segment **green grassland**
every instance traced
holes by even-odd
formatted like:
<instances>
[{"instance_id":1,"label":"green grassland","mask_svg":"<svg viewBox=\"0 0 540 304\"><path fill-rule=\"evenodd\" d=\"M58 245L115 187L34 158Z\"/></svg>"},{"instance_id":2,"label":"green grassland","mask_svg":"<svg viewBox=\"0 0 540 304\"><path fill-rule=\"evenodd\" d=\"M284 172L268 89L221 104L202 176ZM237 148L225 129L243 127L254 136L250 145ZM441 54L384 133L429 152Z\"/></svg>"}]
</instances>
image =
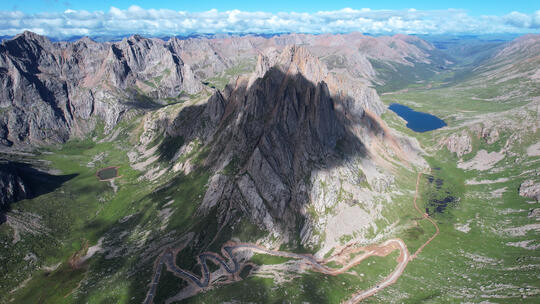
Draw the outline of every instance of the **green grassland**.
<instances>
[{"instance_id":1,"label":"green grassland","mask_svg":"<svg viewBox=\"0 0 540 304\"><path fill-rule=\"evenodd\" d=\"M219 252L222 245L231 238L253 243L266 235L266 233L242 217L221 228L215 209L206 216L195 216L195 211L203 198L210 173L202 166L188 175L168 173L153 183L140 178L143 173L131 168L127 155L140 133L141 115L117 125L119 135L115 141L103 141L108 135L104 134L102 124L86 138L72 140L63 145L43 148L28 160L46 160L49 166L70 177L55 190L32 199L13 203L12 214L37 214L42 229L36 234L21 232L21 240L13 244L14 232L10 225L0 225L0 245L6 249L0 252L2 272L6 278L0 287L0 303L127 303L140 302L144 299L152 274L154 261L163 245L172 246L188 231L197 232L199 241L182 250L176 259L178 266L200 273L194 256L203 251ZM276 283L272 279L250 276L244 281L215 289L190 299L188 303L203 303L228 299L244 301L264 299L268 302L338 302L347 298L356 291L374 285L395 268L397 252L385 257L371 257L353 269L351 273L334 277L311 272L302 273L289 284ZM160 279L155 301L160 304L179 291L186 283L165 270ZM182 138L161 138L152 145L158 146L161 162L168 162L183 142ZM105 249L80 266L74 267L69 264L74 257L84 255L88 246L99 244ZM100 181L96 174L99 169L117 165L119 177L114 180L117 191L106 181ZM263 255L255 255L252 262L262 265L284 263L286 259ZM167 207L173 211L164 229L159 212ZM408 211L412 196L407 194L395 205ZM297 244L287 244L287 250L298 252L314 252ZM198 146L189 157L195 159L204 156L204 148ZM388 218L397 219L401 216L396 208L388 208ZM36 256L35 262L28 263L24 258L29 252ZM238 287L246 287L247 293L237 293ZM414 183L406 181L406 188L414 187Z\"/></svg>"},{"instance_id":2,"label":"green grassland","mask_svg":"<svg viewBox=\"0 0 540 304\"><path fill-rule=\"evenodd\" d=\"M422 251L419 257L409 264L406 272L397 283L375 296L376 301L384 302L393 301L416 303L423 301L443 303L464 301L468 299L477 300L486 300L503 303L510 301L536 302L539 297L522 298L523 293L519 289L530 289L538 291L538 268L540 264L540 254L536 251L510 246L506 243L538 238L538 233L530 232L523 236L509 236L502 233L503 227L521 226L535 222L527 217L529 206L524 198L518 196L517 191L522 178L512 180L508 182L492 185L464 186L464 180L468 177L479 175L459 171L452 164L453 156L447 155L431 161L432 167L440 167L439 176L447 180L453 180L454 187L453 191L458 194L460 199L458 203L449 207L442 213L433 215L441 230L440 235ZM425 239L433 233L434 229L425 223L418 228L408 231L404 238L410 250L415 249L411 239ZM501 199L493 199L488 196L494 189L507 188ZM498 176L512 176L513 171L486 176L486 178L494 179ZM468 224L471 231L463 232L456 229L456 225ZM491 293L482 291L493 289L495 285L502 287L500 292ZM422 205L427 207L429 203L423 196ZM506 214L507 209L518 210L514 213ZM431 191L424 181L423 190ZM527 168L514 168L519 171ZM499 300L498 296L507 297Z\"/></svg>"},{"instance_id":3,"label":"green grassland","mask_svg":"<svg viewBox=\"0 0 540 304\"><path fill-rule=\"evenodd\" d=\"M538 272L540 265L540 251L509 245L516 242L533 240L531 244L538 244L539 230L530 229L521 234L510 234L511 229L537 223L527 215L531 209L538 206L518 194L519 185L526 179L538 180L535 174L540 166L540 157L528 157L525 151L528 146L540 140L540 132L528 129L519 129L519 123L524 117L504 112L521 107L531 102L531 90L524 90L522 95L500 100L492 99L515 89L516 79L508 83L497 84L488 80L480 85L471 81L452 85L437 85L435 80L433 86L411 86L406 90L381 96L386 104L397 102L418 110L435 114L448 122L448 127L425 133L415 133L405 128L405 122L389 111L382 118L394 129L418 139L428 154L426 158L430 165L432 178L443 180L443 186L439 189L426 178L422 178L420 208L430 208L433 199L450 193L458 199L446 207L443 212L430 213L440 227L440 235L422 251L418 258L409 263L403 276L393 285L374 296L367 302L382 303L447 303L488 301L492 303L537 303L540 297L540 279ZM502 150L512 134L520 132L520 141L511 141L504 158L491 169L483 171L458 169L457 164L460 159L438 143L451 134L464 131L471 135L473 152L462 157L463 162L473 158L480 149L497 152ZM485 114L495 114L487 122L499 128L499 139L490 145L470 132L470 122L482 123ZM416 239L424 240L434 233L434 228L425 221L420 221L417 226L405 231L402 237L406 242L410 251L414 251ZM502 121L516 121L518 130L504 129ZM482 184L467 184L473 180L502 181ZM528 118L533 120L537 113L532 113Z\"/></svg>"},{"instance_id":4,"label":"green grassland","mask_svg":"<svg viewBox=\"0 0 540 304\"><path fill-rule=\"evenodd\" d=\"M200 219L192 216L204 193L209 174L203 169L197 170L189 175L171 174L154 183L139 179L142 173L131 168L126 154L132 147L131 136L142 118L138 116L133 119L119 124L120 134L116 141L100 141L106 137L99 129L84 139L72 140L61 146L44 148L28 160L46 160L49 167L61 171L61 175L69 178L55 190L37 197L13 204L10 215L14 217L32 215L39 218L39 229L34 233L20 232L21 240L14 244L14 232L10 225L0 225L0 267L3 277L0 287L0 303L124 303L140 302L146 292L146 285L150 279L153 259L140 260L144 249L177 239L189 229L197 225ZM80 267L71 267L68 261L78 253L85 253L84 245L95 246L102 237L103 247L117 248L119 252L98 254ZM98 169L118 165L117 193L107 181L100 181L96 175ZM158 213L166 203L172 201L170 208L174 211L167 226L163 231ZM170 141L163 141L163 158L169 157ZM36 257L29 262L23 258L30 253ZM29 277L23 288L11 292ZM94 161L97 155L103 155L99 161ZM160 254L157 250L150 255ZM47 269L58 264L57 268Z\"/></svg>"},{"instance_id":5,"label":"green grassland","mask_svg":"<svg viewBox=\"0 0 540 304\"><path fill-rule=\"evenodd\" d=\"M224 226L214 208L205 216L196 215L212 173L202 165L207 152L200 143L188 154L176 161L191 158L197 166L189 175L169 172L152 182L140 178L144 173L131 168L127 154L138 141L142 115L135 115L130 119L122 122L111 132L120 131L117 140L106 141L102 123L89 137L72 140L63 145L42 148L33 156L28 156L28 161L45 160L49 168L60 170L63 182L56 188L35 198L13 203L9 216L22 219L32 218L37 224L33 231L19 231L21 239L15 243L15 232L11 225L0 225L0 303L139 303L143 301L151 279L155 260L163 248L177 246L187 231L196 232L199 240L185 247L175 259L178 266L201 274L194 256L203 251L219 252L223 244L232 239L253 243L268 235L245 218L239 210L233 210L236 217ZM439 143L454 132L471 132L468 124L490 113L500 115L498 119L520 120L504 112L527 105L537 93L537 84L526 83L524 87L515 78L502 82L487 80L479 86L477 78L458 69L442 70L426 65L417 69L374 62L374 66L390 81L378 88L380 93L394 91L381 97L385 104L396 102L442 117L449 127L425 133L415 133L405 127L405 123L392 112L383 113L383 118L390 127L420 142L431 170L421 177L418 204L439 224L440 234L408 266L397 282L368 299L365 303L451 303L488 301L492 303L538 303L540 292L540 252L508 244L532 240L538 245L539 232L533 229L521 234L511 234L508 229L534 224L536 220L527 216L533 205L518 194L519 185L526 179L537 179L540 157L526 157L526 147L540 140L540 130L524 130L520 141L512 142L504 159L488 171L466 170L457 168L458 158ZM181 303L251 302L260 303L338 303L349 298L354 292L373 286L394 270L398 252L383 257L370 257L342 276L329 276L310 271L286 274L292 280L280 283L271 278L251 275L241 281L213 288L186 300ZM391 202L385 205L382 212L383 219L376 222L379 233L392 223L398 223L391 237L403 238L411 254L433 235L435 228L412 207L417 171L397 165L393 172L396 177ZM154 302L163 303L188 284L163 268ZM157 146L161 165L171 162L185 138L158 136L150 146ZM504 148L514 131L501 129L499 139L492 144L473 136L471 153L462 157L463 162L472 158L481 149L498 152ZM207 80L209 86L222 89L231 77L252 69L252 61L226 70L222 75ZM105 250L75 268L69 263L99 242ZM259 265L274 265L291 262L283 258L256 253L250 261ZM114 189L110 182L98 180L97 170L110 166L119 166ZM173 111L202 96L181 95L165 107ZM284 250L313 253L315 249L292 244L282 244ZM239 160L235 159L221 173L228 175L236 174ZM439 211L433 201L454 198ZM141 94L141 101L157 108L163 107ZM504 181L472 185L469 180L498 180ZM166 222L159 214L169 207L172 213ZM516 87L527 92L519 96L506 93L516 91ZM147 84L156 87L162 78L155 78ZM495 98L506 94L511 97L501 100ZM366 236L376 237L376 230Z\"/></svg>"}]
</instances>

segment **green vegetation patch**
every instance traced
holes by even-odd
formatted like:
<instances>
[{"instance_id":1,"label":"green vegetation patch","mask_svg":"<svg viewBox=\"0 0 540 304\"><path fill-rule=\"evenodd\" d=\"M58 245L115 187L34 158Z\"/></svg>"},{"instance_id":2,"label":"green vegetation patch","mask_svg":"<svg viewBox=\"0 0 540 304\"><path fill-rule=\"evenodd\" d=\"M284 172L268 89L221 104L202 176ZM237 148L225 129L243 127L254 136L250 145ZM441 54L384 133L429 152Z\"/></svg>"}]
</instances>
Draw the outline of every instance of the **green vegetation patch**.
<instances>
[{"instance_id":1,"label":"green vegetation patch","mask_svg":"<svg viewBox=\"0 0 540 304\"><path fill-rule=\"evenodd\" d=\"M291 260L293 260L290 258L265 254L256 253L251 257L250 261L256 264L261 265L266 265L281 264Z\"/></svg>"}]
</instances>

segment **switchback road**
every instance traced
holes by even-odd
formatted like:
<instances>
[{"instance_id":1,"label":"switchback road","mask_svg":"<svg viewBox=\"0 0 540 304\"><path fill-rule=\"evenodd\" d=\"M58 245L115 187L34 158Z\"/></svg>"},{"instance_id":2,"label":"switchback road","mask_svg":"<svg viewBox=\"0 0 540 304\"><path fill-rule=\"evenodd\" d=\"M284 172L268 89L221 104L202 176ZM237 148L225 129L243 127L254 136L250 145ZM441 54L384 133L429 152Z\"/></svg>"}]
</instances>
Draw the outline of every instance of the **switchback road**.
<instances>
[{"instance_id":1,"label":"switchback road","mask_svg":"<svg viewBox=\"0 0 540 304\"><path fill-rule=\"evenodd\" d=\"M419 184L422 173L418 173L417 178L415 194L413 202L414 207L422 216L433 224L436 229L435 234L419 247L414 254L410 255L406 245L401 239L391 239L379 244L366 247L354 247L358 244L349 244L341 249L338 253L328 259L318 261L314 256L307 254L301 254L267 249L256 244L228 242L221 248L221 255L211 252L205 252L198 255L197 260L201 267L201 278L191 272L178 267L174 261L176 253L182 249L173 250L169 248L162 253L156 261L154 273L144 304L149 304L153 301L163 266L166 265L167 269L177 276L195 285L201 291L211 285L211 274L206 261L212 260L222 268L230 277L237 277L243 268L235 255L237 251L245 250L270 255L303 260L311 266L312 270L329 275L337 275L342 274L371 256L385 256L398 249L400 254L397 260L398 264L392 273L376 285L366 290L359 291L344 303L349 304L358 303L396 282L404 271L409 261L413 260L440 232L437 224L429 216L418 208L417 203ZM341 268L332 268L324 265L328 262L350 257L350 253L355 253L360 251L364 252L347 261Z\"/></svg>"}]
</instances>

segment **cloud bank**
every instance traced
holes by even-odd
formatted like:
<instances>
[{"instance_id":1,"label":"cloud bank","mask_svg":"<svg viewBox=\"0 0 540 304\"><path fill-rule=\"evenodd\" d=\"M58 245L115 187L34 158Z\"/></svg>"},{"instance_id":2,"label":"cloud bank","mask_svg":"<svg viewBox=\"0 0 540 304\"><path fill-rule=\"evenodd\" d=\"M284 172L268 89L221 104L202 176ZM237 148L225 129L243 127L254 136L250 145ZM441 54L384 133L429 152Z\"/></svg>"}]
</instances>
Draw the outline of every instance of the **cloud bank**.
<instances>
[{"instance_id":1,"label":"cloud bank","mask_svg":"<svg viewBox=\"0 0 540 304\"><path fill-rule=\"evenodd\" d=\"M469 16L466 11L453 9L432 11L408 10L389 10L353 9L347 8L334 11L322 11L314 13L306 13L284 12L280 13L250 12L235 10L221 12L216 10L201 12L176 11L164 9L144 9L135 5L123 10L112 6L108 12L98 11L93 12L69 10L57 13L26 14L18 11L0 11L0 35L14 35L26 30L53 37L61 38L73 36L86 35L90 36L140 34L151 35L180 35L234 33L238 34L253 33L268 34L290 32L315 33L340 33L356 31L375 34L405 33L410 34L475 33L520 33L540 31L540 9L532 14L513 12L503 16Z\"/></svg>"}]
</instances>

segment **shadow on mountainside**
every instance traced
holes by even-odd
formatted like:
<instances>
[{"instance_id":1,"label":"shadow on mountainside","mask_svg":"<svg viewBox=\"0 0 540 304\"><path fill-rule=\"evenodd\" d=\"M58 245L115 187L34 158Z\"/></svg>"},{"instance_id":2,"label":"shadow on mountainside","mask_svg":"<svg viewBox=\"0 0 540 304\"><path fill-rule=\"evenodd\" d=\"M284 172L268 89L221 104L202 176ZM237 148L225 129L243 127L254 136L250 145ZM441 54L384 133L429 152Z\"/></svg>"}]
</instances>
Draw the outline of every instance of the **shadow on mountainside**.
<instances>
[{"instance_id":1,"label":"shadow on mountainside","mask_svg":"<svg viewBox=\"0 0 540 304\"><path fill-rule=\"evenodd\" d=\"M154 262L166 247L173 247L188 232L194 232L193 240L176 256L176 265L200 275L200 269L195 256L205 251L219 252L222 245L234 237L249 242L265 236L268 228L262 218L269 216L277 231L288 234L291 241L284 250L300 252L313 252L317 248L305 248L301 243L301 230L309 220L302 209L309 204L309 193L312 187L310 179L312 170L327 170L340 166L353 157L370 157L360 135L364 127L377 136L385 130L364 112L353 108L350 97L331 96L326 83L313 83L300 74L288 75L273 67L263 77L256 80L249 87L247 80L235 87L229 86L222 92L216 92L205 105L186 105L164 132L165 136L157 150L160 163L173 165L183 156L176 152L197 140L201 145L184 153L192 155L181 161L190 161L192 165L190 173L180 173L137 202L144 212L123 223L109 226L110 231L119 231L140 225L147 226L146 221L155 217L158 211L172 208L172 214L165 231L153 230L145 246L132 255L135 259L122 258L119 263L130 267L128 302L142 302L151 282ZM185 282L163 270L154 303L160 303L178 293ZM317 296L306 294L306 298L314 302L327 299L327 295ZM263 294L272 295L271 285L258 284L268 291ZM204 293L186 302L196 302L204 299ZM120 238L116 248L129 244ZM305 282L315 289L318 282ZM92 267L104 268L95 261ZM273 300L269 298L258 301L264 303ZM81 295L81 303L89 299ZM111 303L119 299L110 298ZM109 262L100 257L103 263Z\"/></svg>"},{"instance_id":2,"label":"shadow on mountainside","mask_svg":"<svg viewBox=\"0 0 540 304\"><path fill-rule=\"evenodd\" d=\"M2 162L0 159L0 177L2 180L2 185L6 187L1 190L2 199L0 202L5 204L0 204L0 224L5 221L5 217L4 213L10 211L10 205L24 199L32 199L44 194L52 192L58 188L64 183L77 176L77 174L61 175L53 175L36 169L29 164L25 163L9 161L10 162ZM12 189L8 189L7 184L11 180L14 184Z\"/></svg>"},{"instance_id":3,"label":"shadow on mountainside","mask_svg":"<svg viewBox=\"0 0 540 304\"><path fill-rule=\"evenodd\" d=\"M205 251L219 252L221 246L232 237L242 235L247 226L242 224L247 220L258 227L258 232L267 229L259 212L259 206L267 211L281 231L289 233L293 242L287 246L289 251L312 252L317 248L304 248L300 242L300 232L308 220L301 212L309 202L310 178L312 170L328 170L343 165L345 161L357 157L369 157L369 153L360 136L362 130L375 136L384 136L384 127L370 115L354 109L350 97L331 96L325 83L313 83L300 74L288 75L273 67L263 77L256 80L248 87L247 80L235 87L230 86L212 96L205 106L188 106L182 110L167 131L168 136L161 145L177 149L196 139L203 143L207 154L195 174L204 171L221 176L220 186L207 190L216 192L212 202L204 202L201 196L193 202L197 207L195 222L190 230L196 233L195 240L176 256L178 266L200 274L199 266L196 261L196 255ZM159 148L160 159L173 161L174 154L169 149ZM132 292L140 294L140 284L134 284ZM255 232L241 241L255 240ZM312 301L321 301L320 297L306 295ZM167 290L170 297L180 290ZM168 186L172 188L182 185L172 183ZM160 285L171 285L161 280ZM204 293L195 299L204 299ZM259 299L264 303L272 299ZM272 288L263 284L261 288ZM268 289L267 295L273 293ZM161 295L160 300L167 298ZM255 203L262 202L262 206Z\"/></svg>"}]
</instances>

